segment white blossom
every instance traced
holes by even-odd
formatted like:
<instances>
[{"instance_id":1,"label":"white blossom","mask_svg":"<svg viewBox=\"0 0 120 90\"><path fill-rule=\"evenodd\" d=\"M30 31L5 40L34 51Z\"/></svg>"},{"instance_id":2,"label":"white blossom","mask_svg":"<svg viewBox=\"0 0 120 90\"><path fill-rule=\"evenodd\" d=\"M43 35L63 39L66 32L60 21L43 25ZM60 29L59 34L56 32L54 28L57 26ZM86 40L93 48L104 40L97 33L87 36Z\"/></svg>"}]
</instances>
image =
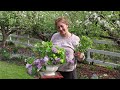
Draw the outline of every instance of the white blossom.
<instances>
[{"instance_id":1,"label":"white blossom","mask_svg":"<svg viewBox=\"0 0 120 90\"><path fill-rule=\"evenodd\" d=\"M107 22L105 20L101 20L98 22L102 25L103 25Z\"/></svg>"},{"instance_id":2,"label":"white blossom","mask_svg":"<svg viewBox=\"0 0 120 90\"><path fill-rule=\"evenodd\" d=\"M120 21L117 20L116 23L120 28Z\"/></svg>"},{"instance_id":3,"label":"white blossom","mask_svg":"<svg viewBox=\"0 0 120 90\"><path fill-rule=\"evenodd\" d=\"M97 17L97 19L100 23L101 18L99 17Z\"/></svg>"},{"instance_id":4,"label":"white blossom","mask_svg":"<svg viewBox=\"0 0 120 90\"><path fill-rule=\"evenodd\" d=\"M112 27L111 30L112 31L115 29Z\"/></svg>"},{"instance_id":5,"label":"white blossom","mask_svg":"<svg viewBox=\"0 0 120 90\"><path fill-rule=\"evenodd\" d=\"M103 74L103 76L109 76L107 74Z\"/></svg>"},{"instance_id":6,"label":"white blossom","mask_svg":"<svg viewBox=\"0 0 120 90\"><path fill-rule=\"evenodd\" d=\"M90 10L89 14L93 13L91 12Z\"/></svg>"},{"instance_id":7,"label":"white blossom","mask_svg":"<svg viewBox=\"0 0 120 90\"><path fill-rule=\"evenodd\" d=\"M113 17L112 16L112 13L111 15L106 16L109 18Z\"/></svg>"},{"instance_id":8,"label":"white blossom","mask_svg":"<svg viewBox=\"0 0 120 90\"><path fill-rule=\"evenodd\" d=\"M97 13L93 13L94 19L95 20L98 16L98 14Z\"/></svg>"}]
</instances>

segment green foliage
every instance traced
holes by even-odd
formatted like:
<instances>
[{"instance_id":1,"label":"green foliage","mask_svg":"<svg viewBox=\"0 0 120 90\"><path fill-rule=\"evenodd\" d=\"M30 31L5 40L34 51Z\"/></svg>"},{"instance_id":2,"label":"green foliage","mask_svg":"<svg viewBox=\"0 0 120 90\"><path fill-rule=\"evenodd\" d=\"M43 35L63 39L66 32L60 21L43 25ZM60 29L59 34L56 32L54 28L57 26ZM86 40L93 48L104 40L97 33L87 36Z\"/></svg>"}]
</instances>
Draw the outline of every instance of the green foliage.
<instances>
[{"instance_id":1,"label":"green foliage","mask_svg":"<svg viewBox=\"0 0 120 90\"><path fill-rule=\"evenodd\" d=\"M0 50L0 56L3 58L1 59L7 60L5 59L10 59L10 53L8 49L7 48L3 48L1 49Z\"/></svg>"},{"instance_id":2,"label":"green foliage","mask_svg":"<svg viewBox=\"0 0 120 90\"><path fill-rule=\"evenodd\" d=\"M55 59L60 58L61 59L59 65L61 62L61 64L65 63L65 50L64 49L57 46L54 47L51 41L50 42L46 42L42 41L41 43L36 43L34 46L34 48L32 48L36 56L34 57L39 58L45 58L43 57L48 56L50 60L48 60L48 66L50 64L51 65ZM56 51L53 51L54 48Z\"/></svg>"},{"instance_id":3,"label":"green foliage","mask_svg":"<svg viewBox=\"0 0 120 90\"><path fill-rule=\"evenodd\" d=\"M35 59L35 57L28 57L26 60L27 63L32 64L33 64L33 63Z\"/></svg>"},{"instance_id":4,"label":"green foliage","mask_svg":"<svg viewBox=\"0 0 120 90\"><path fill-rule=\"evenodd\" d=\"M90 38L86 36L82 36L80 40L80 43L77 48L76 51L85 52L87 51L87 49L91 48L93 43L91 39Z\"/></svg>"},{"instance_id":5,"label":"green foliage","mask_svg":"<svg viewBox=\"0 0 120 90\"><path fill-rule=\"evenodd\" d=\"M106 66L107 69L112 70L113 70L113 67L111 66Z\"/></svg>"},{"instance_id":6,"label":"green foliage","mask_svg":"<svg viewBox=\"0 0 120 90\"><path fill-rule=\"evenodd\" d=\"M97 13L100 17L100 15L104 17L104 19L108 22L111 27L115 28L114 30L118 36L119 38L119 25L115 24L117 22L112 22L119 19L119 11L1 11L0 13L0 17L3 19L0 19L0 25L5 26L9 26L10 29L14 27L19 27L22 32L26 33L28 32L30 34L34 33L33 30L35 30L39 33L49 33L47 34L54 33L55 31L54 20L59 17L63 16L68 18L69 24L69 28L71 32L77 34L79 36L83 35L87 35L91 37L98 37L102 34L103 35L108 35L108 32L103 30L104 27L101 26L99 22L98 24L97 18L93 18L90 16L96 16L93 14ZM91 18L90 19L90 20L87 19ZM102 21L103 19L103 18L101 19ZM110 16L111 14L111 18Z\"/></svg>"},{"instance_id":7,"label":"green foliage","mask_svg":"<svg viewBox=\"0 0 120 90\"><path fill-rule=\"evenodd\" d=\"M15 45L12 41L8 41L7 44L9 46L15 46Z\"/></svg>"},{"instance_id":8,"label":"green foliage","mask_svg":"<svg viewBox=\"0 0 120 90\"><path fill-rule=\"evenodd\" d=\"M114 38L119 39L120 37L120 32L119 28L120 28L119 20L120 16L119 18L120 11L0 11L0 26L4 27L4 31L6 32L6 36L10 35L7 33L16 29L20 31L21 31L22 34L26 34L24 33L30 34L30 37L34 36L38 37L37 36L34 32L34 29L42 38L41 34L42 34L45 41L49 41L53 33L57 32L56 28L55 30L54 20L59 17L63 16L68 18L69 24L69 30L80 37L83 35L83 36L87 36L94 40L95 39L100 39L98 40L106 39L100 36L102 36ZM120 48L116 46L115 47L106 45L97 46L96 43L93 47L96 49L120 52ZM21 40L22 42L26 42L25 40ZM99 19L97 18L98 16L99 18ZM114 40L116 39L111 39ZM3 40L3 37L2 38Z\"/></svg>"},{"instance_id":9,"label":"green foliage","mask_svg":"<svg viewBox=\"0 0 120 90\"><path fill-rule=\"evenodd\" d=\"M120 73L120 64L113 69L118 70L119 70Z\"/></svg>"}]
</instances>

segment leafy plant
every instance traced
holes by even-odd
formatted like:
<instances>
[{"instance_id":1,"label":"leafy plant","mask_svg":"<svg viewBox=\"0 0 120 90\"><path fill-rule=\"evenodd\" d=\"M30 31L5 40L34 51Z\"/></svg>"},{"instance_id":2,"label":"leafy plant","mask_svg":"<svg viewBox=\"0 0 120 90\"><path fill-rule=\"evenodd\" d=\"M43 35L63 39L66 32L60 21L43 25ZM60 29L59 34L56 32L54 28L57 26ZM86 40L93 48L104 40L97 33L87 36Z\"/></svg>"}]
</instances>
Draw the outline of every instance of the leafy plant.
<instances>
[{"instance_id":1,"label":"leafy plant","mask_svg":"<svg viewBox=\"0 0 120 90\"><path fill-rule=\"evenodd\" d=\"M5 59L10 59L10 53L8 49L7 48L3 48L0 50L0 54L3 60L4 59L7 60Z\"/></svg>"},{"instance_id":2,"label":"leafy plant","mask_svg":"<svg viewBox=\"0 0 120 90\"><path fill-rule=\"evenodd\" d=\"M80 43L77 47L75 51L86 52L87 50L88 49L92 47L92 43L93 43L91 39L90 38L86 36L82 36L80 40Z\"/></svg>"},{"instance_id":3,"label":"leafy plant","mask_svg":"<svg viewBox=\"0 0 120 90\"><path fill-rule=\"evenodd\" d=\"M32 74L41 70L45 70L46 66L49 65L58 65L66 63L66 62L65 58L66 60L65 53L65 49L62 48L57 46L53 46L52 42L44 42L44 41L40 43L36 43L33 48L32 48L35 55L34 57L30 57L26 59L27 64L26 65L27 70L28 68L28 73L31 74Z\"/></svg>"}]
</instances>

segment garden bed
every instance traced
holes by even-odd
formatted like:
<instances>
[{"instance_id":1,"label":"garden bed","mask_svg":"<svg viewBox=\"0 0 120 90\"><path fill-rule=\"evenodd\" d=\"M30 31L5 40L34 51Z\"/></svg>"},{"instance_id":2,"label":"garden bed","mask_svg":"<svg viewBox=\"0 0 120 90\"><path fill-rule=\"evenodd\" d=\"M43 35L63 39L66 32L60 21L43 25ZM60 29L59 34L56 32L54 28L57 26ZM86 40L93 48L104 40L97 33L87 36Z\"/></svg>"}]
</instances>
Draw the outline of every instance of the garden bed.
<instances>
[{"instance_id":1,"label":"garden bed","mask_svg":"<svg viewBox=\"0 0 120 90\"><path fill-rule=\"evenodd\" d=\"M92 79L93 74L97 75L97 76L96 80L97 78L100 79L120 79L120 74L119 70L114 69L109 67L105 67L96 65L92 65L83 63L78 63L77 68L78 79Z\"/></svg>"},{"instance_id":2,"label":"garden bed","mask_svg":"<svg viewBox=\"0 0 120 90\"><path fill-rule=\"evenodd\" d=\"M106 67L95 65L91 65L87 63L83 63L82 61L82 63L78 62L77 67L78 79L92 79L90 78L94 75L92 74L96 74L98 77L98 79L120 79L120 69L118 70L108 67ZM16 63L18 65L25 65L24 58L25 57L14 57L12 58L5 61L7 61L11 63ZM20 50L20 48L18 49L22 52L20 53L25 53L23 52L28 50L29 49L24 49L23 51L22 47Z\"/></svg>"}]
</instances>

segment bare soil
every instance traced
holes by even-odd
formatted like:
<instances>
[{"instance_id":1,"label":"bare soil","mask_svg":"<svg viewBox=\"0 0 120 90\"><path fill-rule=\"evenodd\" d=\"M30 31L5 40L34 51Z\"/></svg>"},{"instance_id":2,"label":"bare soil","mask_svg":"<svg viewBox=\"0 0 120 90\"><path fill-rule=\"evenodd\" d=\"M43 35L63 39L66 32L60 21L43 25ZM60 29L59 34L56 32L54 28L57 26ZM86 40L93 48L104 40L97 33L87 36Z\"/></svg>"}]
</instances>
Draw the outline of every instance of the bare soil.
<instances>
[{"instance_id":1,"label":"bare soil","mask_svg":"<svg viewBox=\"0 0 120 90\"><path fill-rule=\"evenodd\" d=\"M77 66L77 70L78 78L81 79L92 79L93 74L96 74L97 76L96 80L97 79L120 79L120 70L118 69L114 69L109 67L105 67L96 65L91 65L87 63L88 64L84 63L78 63Z\"/></svg>"}]
</instances>

